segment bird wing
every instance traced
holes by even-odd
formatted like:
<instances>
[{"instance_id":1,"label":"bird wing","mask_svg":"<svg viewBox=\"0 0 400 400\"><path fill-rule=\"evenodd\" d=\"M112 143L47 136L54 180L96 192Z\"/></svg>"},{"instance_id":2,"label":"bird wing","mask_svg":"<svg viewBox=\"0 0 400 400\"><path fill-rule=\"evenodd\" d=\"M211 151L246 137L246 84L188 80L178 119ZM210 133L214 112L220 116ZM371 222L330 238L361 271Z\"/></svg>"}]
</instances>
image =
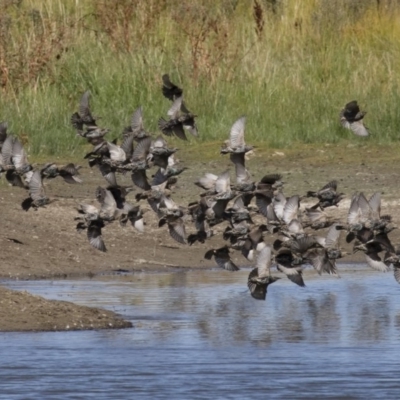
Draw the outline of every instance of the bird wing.
<instances>
[{"instance_id":1,"label":"bird wing","mask_svg":"<svg viewBox=\"0 0 400 400\"><path fill-rule=\"evenodd\" d=\"M257 257L256 266L258 269L258 275L261 279L265 277L270 276L271 258L271 247L267 245L259 252Z\"/></svg>"},{"instance_id":2,"label":"bird wing","mask_svg":"<svg viewBox=\"0 0 400 400\"><path fill-rule=\"evenodd\" d=\"M305 285L302 275L302 268L301 266L297 267L286 267L278 263L277 266L278 270L285 274L288 278L290 280L294 283L301 287L304 287Z\"/></svg>"},{"instance_id":3,"label":"bird wing","mask_svg":"<svg viewBox=\"0 0 400 400\"><path fill-rule=\"evenodd\" d=\"M80 206L80 208L84 214L98 214L99 210L95 206L88 204L81 203Z\"/></svg>"},{"instance_id":4,"label":"bird wing","mask_svg":"<svg viewBox=\"0 0 400 400\"><path fill-rule=\"evenodd\" d=\"M299 208L299 197L298 195L294 195L287 200L284 207L283 214L283 219L286 224L289 224L292 220L297 218L297 216Z\"/></svg>"},{"instance_id":5,"label":"bird wing","mask_svg":"<svg viewBox=\"0 0 400 400\"><path fill-rule=\"evenodd\" d=\"M327 219L327 214L324 212L320 210L316 209L312 210L313 209L309 209L305 211L305 213L306 215L312 223L314 223L318 221L323 222L325 222Z\"/></svg>"},{"instance_id":6,"label":"bird wing","mask_svg":"<svg viewBox=\"0 0 400 400\"><path fill-rule=\"evenodd\" d=\"M245 146L244 136L246 117L242 116L244 117L239 118L232 126L230 132L230 137L229 139L230 143L230 147L234 148L239 147Z\"/></svg>"},{"instance_id":7,"label":"bird wing","mask_svg":"<svg viewBox=\"0 0 400 400\"><path fill-rule=\"evenodd\" d=\"M270 209L273 213L273 208L267 208L271 205L272 201L272 195L273 197L272 191L271 191L265 190L267 191L259 191L255 193L256 201L256 207L257 205L259 211L262 215L268 219L268 210Z\"/></svg>"},{"instance_id":8,"label":"bird wing","mask_svg":"<svg viewBox=\"0 0 400 400\"><path fill-rule=\"evenodd\" d=\"M196 185L206 190L210 190L215 188L215 185L218 178L218 176L211 173L206 173L206 174L195 182Z\"/></svg>"},{"instance_id":9,"label":"bird wing","mask_svg":"<svg viewBox=\"0 0 400 400\"><path fill-rule=\"evenodd\" d=\"M362 215L362 212L360 207L358 201L359 194L355 194L352 198L348 213L347 220L348 224L354 224L358 223L361 219Z\"/></svg>"},{"instance_id":10,"label":"bird wing","mask_svg":"<svg viewBox=\"0 0 400 400\"><path fill-rule=\"evenodd\" d=\"M336 228L340 224L334 223L330 228L327 233L324 245L325 248L330 248L337 247L338 245L340 235L341 231Z\"/></svg>"},{"instance_id":11,"label":"bird wing","mask_svg":"<svg viewBox=\"0 0 400 400\"><path fill-rule=\"evenodd\" d=\"M267 284L258 283L254 280L258 278L258 269L254 268L250 273L248 277L248 287L250 291L251 296L256 299L259 300L264 300L266 299L267 289Z\"/></svg>"},{"instance_id":12,"label":"bird wing","mask_svg":"<svg viewBox=\"0 0 400 400\"><path fill-rule=\"evenodd\" d=\"M283 219L284 214L284 210L286 202L287 201L285 196L280 192L279 192L274 196L272 206L273 204L273 209L276 215L276 216L279 220Z\"/></svg>"},{"instance_id":13,"label":"bird wing","mask_svg":"<svg viewBox=\"0 0 400 400\"><path fill-rule=\"evenodd\" d=\"M45 197L45 193L44 188L42 182L40 171L36 170L33 174L29 183L29 194L33 201L41 200Z\"/></svg>"},{"instance_id":14,"label":"bird wing","mask_svg":"<svg viewBox=\"0 0 400 400\"><path fill-rule=\"evenodd\" d=\"M216 262L219 267L232 272L240 269L231 261L229 253L229 249L228 251L222 253L218 251L216 253L214 256Z\"/></svg>"},{"instance_id":15,"label":"bird wing","mask_svg":"<svg viewBox=\"0 0 400 400\"><path fill-rule=\"evenodd\" d=\"M81 98L79 108L79 114L83 121L88 122L93 120L92 114L91 114L89 101L90 95L90 91L88 90L86 91L85 91Z\"/></svg>"},{"instance_id":16,"label":"bird wing","mask_svg":"<svg viewBox=\"0 0 400 400\"><path fill-rule=\"evenodd\" d=\"M228 169L227 171L226 171L219 175L215 183L215 191L218 193L225 193L230 191L230 174Z\"/></svg>"},{"instance_id":17,"label":"bird wing","mask_svg":"<svg viewBox=\"0 0 400 400\"><path fill-rule=\"evenodd\" d=\"M13 151L13 144L15 139L14 137L9 135L5 140L2 147L1 152L2 163L1 161L0 164L5 166L8 165L12 165L12 161L11 159Z\"/></svg>"},{"instance_id":18,"label":"bird wing","mask_svg":"<svg viewBox=\"0 0 400 400\"><path fill-rule=\"evenodd\" d=\"M156 138L156 139L152 141L151 148L167 148L167 143L165 139L160 135Z\"/></svg>"},{"instance_id":19,"label":"bird wing","mask_svg":"<svg viewBox=\"0 0 400 400\"><path fill-rule=\"evenodd\" d=\"M173 124L172 129L173 133L180 139L186 141L187 141L187 138L185 133L183 127L182 123L178 123L174 125Z\"/></svg>"},{"instance_id":20,"label":"bird wing","mask_svg":"<svg viewBox=\"0 0 400 400\"><path fill-rule=\"evenodd\" d=\"M349 123L348 122L350 130L355 134L355 135L363 137L369 136L369 132L367 128L365 126L362 120L358 120L360 121L356 121Z\"/></svg>"},{"instance_id":21,"label":"bird wing","mask_svg":"<svg viewBox=\"0 0 400 400\"><path fill-rule=\"evenodd\" d=\"M143 121L143 113L142 106L139 106L134 112L132 115L131 120L131 128L133 133L135 134L140 132L140 131L144 130Z\"/></svg>"},{"instance_id":22,"label":"bird wing","mask_svg":"<svg viewBox=\"0 0 400 400\"><path fill-rule=\"evenodd\" d=\"M139 141L134 150L132 156L132 161L142 161L146 160L150 150L150 148L152 141L151 137L147 137Z\"/></svg>"},{"instance_id":23,"label":"bird wing","mask_svg":"<svg viewBox=\"0 0 400 400\"><path fill-rule=\"evenodd\" d=\"M126 160L126 154L124 150L121 147L110 142L107 142L107 146L109 150L111 160L118 162L122 162Z\"/></svg>"},{"instance_id":24,"label":"bird wing","mask_svg":"<svg viewBox=\"0 0 400 400\"><path fill-rule=\"evenodd\" d=\"M131 177L132 181L135 185L141 189L145 190L149 190L152 188L151 187L147 178L146 172L147 171L143 169L139 169L133 172L132 171Z\"/></svg>"},{"instance_id":25,"label":"bird wing","mask_svg":"<svg viewBox=\"0 0 400 400\"><path fill-rule=\"evenodd\" d=\"M388 272L389 268L382 260L378 254L374 252L371 252L366 254L366 261L369 266L374 269L380 272Z\"/></svg>"},{"instance_id":26,"label":"bird wing","mask_svg":"<svg viewBox=\"0 0 400 400\"><path fill-rule=\"evenodd\" d=\"M108 190L103 188L100 188L102 193L101 194L100 201L99 199L101 206L101 212L105 214L109 217L110 217L114 216L114 214L117 208L117 204L115 199L111 192L111 191Z\"/></svg>"},{"instance_id":27,"label":"bird wing","mask_svg":"<svg viewBox=\"0 0 400 400\"><path fill-rule=\"evenodd\" d=\"M168 225L169 233L172 238L178 242L182 244L187 244L186 232L184 223L182 219L183 218L178 218L173 221L174 222L169 222Z\"/></svg>"},{"instance_id":28,"label":"bird wing","mask_svg":"<svg viewBox=\"0 0 400 400\"><path fill-rule=\"evenodd\" d=\"M313 249L307 253L307 256L311 264L320 275L324 269L324 265L329 261L326 254L325 250L317 249Z\"/></svg>"},{"instance_id":29,"label":"bird wing","mask_svg":"<svg viewBox=\"0 0 400 400\"><path fill-rule=\"evenodd\" d=\"M110 186L116 187L117 185L116 175L115 173L112 169L110 165L104 164L99 164L98 167L102 175L106 180L108 182Z\"/></svg>"},{"instance_id":30,"label":"bird wing","mask_svg":"<svg viewBox=\"0 0 400 400\"><path fill-rule=\"evenodd\" d=\"M400 285L400 268L397 266L395 266L394 269L394 277L398 284L399 283Z\"/></svg>"},{"instance_id":31,"label":"bird wing","mask_svg":"<svg viewBox=\"0 0 400 400\"><path fill-rule=\"evenodd\" d=\"M302 233L304 232L303 227L301 223L298 219L292 219L288 225L287 226L288 231L295 234L298 233Z\"/></svg>"},{"instance_id":32,"label":"bird wing","mask_svg":"<svg viewBox=\"0 0 400 400\"><path fill-rule=\"evenodd\" d=\"M123 139L120 147L123 151L125 155L125 160L123 160L121 161L129 160L132 156L134 149L133 143L134 141L134 135L128 135L123 138Z\"/></svg>"},{"instance_id":33,"label":"bird wing","mask_svg":"<svg viewBox=\"0 0 400 400\"><path fill-rule=\"evenodd\" d=\"M168 176L165 173L165 169L161 168L159 168L153 177L153 179L151 182L151 186L156 186L161 184L167 181L168 180Z\"/></svg>"},{"instance_id":34,"label":"bird wing","mask_svg":"<svg viewBox=\"0 0 400 400\"><path fill-rule=\"evenodd\" d=\"M380 218L381 206L381 193L379 192L375 192L370 198L368 202L370 209L371 213L371 217L375 219L379 219Z\"/></svg>"},{"instance_id":35,"label":"bird wing","mask_svg":"<svg viewBox=\"0 0 400 400\"><path fill-rule=\"evenodd\" d=\"M107 251L104 241L103 241L101 229L104 225L103 223L92 222L88 227L87 230L87 235L90 245L95 248L103 252Z\"/></svg>"},{"instance_id":36,"label":"bird wing","mask_svg":"<svg viewBox=\"0 0 400 400\"><path fill-rule=\"evenodd\" d=\"M13 142L12 151L12 163L15 165L16 169L20 169L29 164L26 152L25 152L21 143L18 138L15 138Z\"/></svg>"},{"instance_id":37,"label":"bird wing","mask_svg":"<svg viewBox=\"0 0 400 400\"><path fill-rule=\"evenodd\" d=\"M189 131L189 133L196 137L198 137L198 130L197 126L194 122L194 119L193 122L191 124L185 123L184 122L183 127Z\"/></svg>"},{"instance_id":38,"label":"bird wing","mask_svg":"<svg viewBox=\"0 0 400 400\"><path fill-rule=\"evenodd\" d=\"M337 191L337 181L335 180L333 180L329 182L320 189L320 192L325 190L328 189L334 189L332 190Z\"/></svg>"},{"instance_id":39,"label":"bird wing","mask_svg":"<svg viewBox=\"0 0 400 400\"><path fill-rule=\"evenodd\" d=\"M176 98L167 113L170 117L172 119L176 119L179 117L181 109L183 98L183 96L179 96L181 97Z\"/></svg>"}]
</instances>

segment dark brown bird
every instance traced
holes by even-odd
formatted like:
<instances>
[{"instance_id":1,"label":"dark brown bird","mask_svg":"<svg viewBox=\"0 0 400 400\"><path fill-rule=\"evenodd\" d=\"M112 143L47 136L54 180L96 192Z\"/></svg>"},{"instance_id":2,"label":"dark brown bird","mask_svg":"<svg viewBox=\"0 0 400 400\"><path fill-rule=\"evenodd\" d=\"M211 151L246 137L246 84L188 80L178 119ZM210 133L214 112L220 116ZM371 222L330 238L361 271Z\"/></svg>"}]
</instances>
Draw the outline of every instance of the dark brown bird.
<instances>
[{"instance_id":1,"label":"dark brown bird","mask_svg":"<svg viewBox=\"0 0 400 400\"><path fill-rule=\"evenodd\" d=\"M173 239L179 243L183 244L187 244L187 240L185 226L183 221L181 217L176 215L164 215L159 221L159 228L166 224L168 225L169 234Z\"/></svg>"},{"instance_id":2,"label":"dark brown bird","mask_svg":"<svg viewBox=\"0 0 400 400\"><path fill-rule=\"evenodd\" d=\"M368 129L364 126L363 119L366 114L366 111L360 111L357 101L354 100L346 104L344 108L340 111L340 122L343 127L351 130L355 135L365 137L369 135Z\"/></svg>"},{"instance_id":3,"label":"dark brown bird","mask_svg":"<svg viewBox=\"0 0 400 400\"><path fill-rule=\"evenodd\" d=\"M183 95L183 90L179 87L171 82L168 74L164 74L162 77L163 82L162 91L163 95L168 99L172 101L179 97Z\"/></svg>"},{"instance_id":4,"label":"dark brown bird","mask_svg":"<svg viewBox=\"0 0 400 400\"><path fill-rule=\"evenodd\" d=\"M42 178L51 179L61 175L65 182L71 184L82 183L82 180L78 177L79 173L78 171L81 167L74 164L70 163L64 166L60 167L53 163L48 163L43 166L44 167L40 170Z\"/></svg>"},{"instance_id":5,"label":"dark brown bird","mask_svg":"<svg viewBox=\"0 0 400 400\"><path fill-rule=\"evenodd\" d=\"M73 126L78 132L83 131L83 126L86 125L88 130L98 129L96 122L97 117L94 117L91 112L89 101L90 95L90 91L88 90L84 92L81 98L79 107L78 112L75 112L71 117L71 122Z\"/></svg>"},{"instance_id":6,"label":"dark brown bird","mask_svg":"<svg viewBox=\"0 0 400 400\"><path fill-rule=\"evenodd\" d=\"M88 222L87 231L87 237L91 246L103 252L107 252L107 249L103 240L102 235L102 229L105 225L104 226L104 221L101 219L95 219L97 220L92 220Z\"/></svg>"},{"instance_id":7,"label":"dark brown bird","mask_svg":"<svg viewBox=\"0 0 400 400\"><path fill-rule=\"evenodd\" d=\"M177 97L168 112L170 118L167 122L164 118L159 118L158 124L159 128L165 135L170 136L174 135L183 140L187 140L184 128L188 130L193 136L198 136L198 130L195 121L196 115L190 112L186 107L183 101L183 97Z\"/></svg>"},{"instance_id":8,"label":"dark brown bird","mask_svg":"<svg viewBox=\"0 0 400 400\"><path fill-rule=\"evenodd\" d=\"M225 246L218 249L211 249L206 252L204 256L205 259L211 260L213 256L218 266L223 269L230 271L237 271L240 269L231 261L230 256L229 246Z\"/></svg>"}]
</instances>

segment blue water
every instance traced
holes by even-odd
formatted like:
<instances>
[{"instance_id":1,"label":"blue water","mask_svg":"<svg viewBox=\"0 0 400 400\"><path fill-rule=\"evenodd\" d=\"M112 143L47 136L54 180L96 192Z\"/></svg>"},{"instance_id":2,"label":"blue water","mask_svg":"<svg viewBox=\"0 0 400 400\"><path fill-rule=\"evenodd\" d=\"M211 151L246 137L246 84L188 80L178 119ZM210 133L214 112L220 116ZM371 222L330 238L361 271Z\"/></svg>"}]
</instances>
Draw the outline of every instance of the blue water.
<instances>
[{"instance_id":1,"label":"blue water","mask_svg":"<svg viewBox=\"0 0 400 400\"><path fill-rule=\"evenodd\" d=\"M245 289L248 270L231 273L224 271L194 271L160 274L141 274L107 280L6 282L7 286L52 298L115 310L134 324L134 328L123 330L35 333L0 333L0 399L290 399L400 399L400 287L390 273L385 274L358 268L343 271L341 279L325 276L306 276L306 288L299 288L284 278L270 286L266 302L253 300Z\"/></svg>"}]
</instances>

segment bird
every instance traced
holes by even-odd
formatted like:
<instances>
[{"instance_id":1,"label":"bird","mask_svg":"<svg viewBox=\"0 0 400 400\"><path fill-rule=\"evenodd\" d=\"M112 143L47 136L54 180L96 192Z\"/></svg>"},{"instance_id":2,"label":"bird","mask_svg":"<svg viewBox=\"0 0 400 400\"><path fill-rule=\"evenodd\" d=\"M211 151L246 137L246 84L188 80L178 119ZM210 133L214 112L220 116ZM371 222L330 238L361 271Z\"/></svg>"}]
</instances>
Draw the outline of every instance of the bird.
<instances>
[{"instance_id":1,"label":"bird","mask_svg":"<svg viewBox=\"0 0 400 400\"><path fill-rule=\"evenodd\" d=\"M276 265L277 270L281 272L286 275L288 279L297 285L301 287L305 287L302 273L304 268L303 262L299 263L297 259L289 248L281 248L277 253L274 258Z\"/></svg>"},{"instance_id":2,"label":"bird","mask_svg":"<svg viewBox=\"0 0 400 400\"><path fill-rule=\"evenodd\" d=\"M363 251L365 254L366 261L368 265L375 270L382 272L389 272L389 265L385 261L383 257L379 255L379 253L388 251L380 243L373 241L368 242L364 244L356 244L354 247L354 252L359 251Z\"/></svg>"},{"instance_id":3,"label":"bird","mask_svg":"<svg viewBox=\"0 0 400 400\"><path fill-rule=\"evenodd\" d=\"M168 111L168 114L170 118L168 121L161 117L158 122L159 129L166 135L169 136L176 135L179 139L187 141L187 139L184 128L188 130L193 136L198 137L198 131L197 126L195 122L196 115L190 112L185 105L183 99L182 95L175 99L171 107Z\"/></svg>"},{"instance_id":4,"label":"bird","mask_svg":"<svg viewBox=\"0 0 400 400\"><path fill-rule=\"evenodd\" d=\"M356 100L353 100L345 105L343 109L341 110L339 115L340 117L340 122L343 127L351 130L356 136L366 137L370 135L368 128L366 128L363 122L363 119L366 114L366 111L361 111Z\"/></svg>"},{"instance_id":5,"label":"bird","mask_svg":"<svg viewBox=\"0 0 400 400\"><path fill-rule=\"evenodd\" d=\"M127 225L126 224L128 220L134 228L140 233L144 233L145 229L145 225L144 218L143 219L144 212L140 209L139 205L135 206L129 204L128 207L126 204L125 207L126 215L120 219L120 224L123 226Z\"/></svg>"},{"instance_id":6,"label":"bird","mask_svg":"<svg viewBox=\"0 0 400 400\"><path fill-rule=\"evenodd\" d=\"M105 225L103 220L101 219L90 220L87 226L87 237L91 246L98 250L102 252L106 252L108 250L107 249L103 240L102 235L102 229Z\"/></svg>"},{"instance_id":7,"label":"bird","mask_svg":"<svg viewBox=\"0 0 400 400\"><path fill-rule=\"evenodd\" d=\"M318 230L323 229L329 227L333 224L339 220L334 217L330 217L326 212L320 209L306 209L304 212L305 218L302 220L303 226L312 228L314 230Z\"/></svg>"},{"instance_id":8,"label":"bird","mask_svg":"<svg viewBox=\"0 0 400 400\"><path fill-rule=\"evenodd\" d=\"M179 243L183 244L187 244L187 240L186 231L183 219L178 215L172 215L166 214L160 218L158 226L161 227L167 223L169 233L172 238Z\"/></svg>"},{"instance_id":9,"label":"bird","mask_svg":"<svg viewBox=\"0 0 400 400\"><path fill-rule=\"evenodd\" d=\"M179 87L171 82L168 74L164 74L162 77L163 84L162 89L163 96L172 101L173 101L177 98L181 97L183 93L183 90Z\"/></svg>"},{"instance_id":10,"label":"bird","mask_svg":"<svg viewBox=\"0 0 400 400\"><path fill-rule=\"evenodd\" d=\"M239 270L239 266L238 268L235 263L231 260L229 247L225 245L225 246L222 247L217 249L211 249L206 252L204 256L204 258L210 260L214 257L215 261L220 268L233 272Z\"/></svg>"},{"instance_id":11,"label":"bird","mask_svg":"<svg viewBox=\"0 0 400 400\"><path fill-rule=\"evenodd\" d=\"M90 91L88 90L83 93L80 102L78 112L75 112L71 117L71 124L78 132L83 131L84 124L88 130L93 130L98 129L96 122L96 120L100 118L93 116L91 112L89 98L90 100Z\"/></svg>"},{"instance_id":12,"label":"bird","mask_svg":"<svg viewBox=\"0 0 400 400\"><path fill-rule=\"evenodd\" d=\"M319 191L308 191L306 195L308 197L315 197L319 199L318 203L311 207L310 210L313 210L319 207L322 210L328 207L334 206L338 206L339 202L343 199L345 193L337 193L337 180L333 180L324 185Z\"/></svg>"},{"instance_id":13,"label":"bird","mask_svg":"<svg viewBox=\"0 0 400 400\"><path fill-rule=\"evenodd\" d=\"M245 115L236 120L232 127L231 127L229 139L225 141L223 145L220 150L221 154L232 153L240 154L241 153L245 154L253 149L253 146L246 145L244 138L246 119Z\"/></svg>"},{"instance_id":14,"label":"bird","mask_svg":"<svg viewBox=\"0 0 400 400\"><path fill-rule=\"evenodd\" d=\"M27 155L20 140L16 137L8 135L3 144L2 151L2 158L3 170L7 170L6 177L7 181L13 186L18 186L24 188L26 188L21 178L33 170L33 166L29 163Z\"/></svg>"},{"instance_id":15,"label":"bird","mask_svg":"<svg viewBox=\"0 0 400 400\"><path fill-rule=\"evenodd\" d=\"M259 300L265 300L268 286L281 278L272 276L271 275L271 257L272 251L270 246L265 246L259 253L257 259L256 266L250 273L248 277L248 287L251 295L254 299Z\"/></svg>"},{"instance_id":16,"label":"bird","mask_svg":"<svg viewBox=\"0 0 400 400\"><path fill-rule=\"evenodd\" d=\"M316 241L321 245L321 248L317 248L310 251L307 256L309 257L311 263L320 275L323 272L339 277L337 270L336 260L341 258L346 255L348 255L351 253L343 252L341 250L339 244L340 235L341 231L337 229L338 224L334 223L329 229L325 237L315 237Z\"/></svg>"},{"instance_id":17,"label":"bird","mask_svg":"<svg viewBox=\"0 0 400 400\"><path fill-rule=\"evenodd\" d=\"M140 140L150 136L150 134L146 131L144 127L143 116L143 107L139 106L133 113L131 117L130 126L124 128L123 133L123 137L129 136L133 136L133 137L136 141L140 141Z\"/></svg>"},{"instance_id":18,"label":"bird","mask_svg":"<svg viewBox=\"0 0 400 400\"><path fill-rule=\"evenodd\" d=\"M24 200L21 204L23 210L28 211L32 206L35 210L40 207L44 207L52 201L46 196L42 181L40 170L36 170L33 174L30 180L29 185L29 197Z\"/></svg>"},{"instance_id":19,"label":"bird","mask_svg":"<svg viewBox=\"0 0 400 400\"><path fill-rule=\"evenodd\" d=\"M82 183L82 179L78 177L79 173L78 171L81 167L74 164L70 163L64 166L59 167L53 163L47 163L41 168L40 172L43 180L44 178L51 179L61 175L65 182L71 184Z\"/></svg>"}]
</instances>

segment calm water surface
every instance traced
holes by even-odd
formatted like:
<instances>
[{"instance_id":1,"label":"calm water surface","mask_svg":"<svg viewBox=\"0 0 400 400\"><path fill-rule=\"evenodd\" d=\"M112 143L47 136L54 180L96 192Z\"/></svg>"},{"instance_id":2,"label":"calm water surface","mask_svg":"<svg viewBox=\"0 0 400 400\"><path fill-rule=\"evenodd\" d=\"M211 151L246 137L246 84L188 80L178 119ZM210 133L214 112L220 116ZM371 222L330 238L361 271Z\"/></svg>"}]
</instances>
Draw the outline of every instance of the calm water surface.
<instances>
[{"instance_id":1,"label":"calm water surface","mask_svg":"<svg viewBox=\"0 0 400 400\"><path fill-rule=\"evenodd\" d=\"M194 271L160 274L137 274L120 279L97 281L59 281L7 282L8 287L42 295L47 298L73 301L80 304L103 307L117 312L133 322L135 328L117 331L59 332L43 333L0 333L0 399L290 399L400 399L400 286L395 282L392 273L384 274L364 269L343 272L341 280L330 277L306 277L307 287L302 289L283 279L270 286L266 302L253 300L246 290L247 269L232 274L224 271Z\"/></svg>"}]
</instances>

